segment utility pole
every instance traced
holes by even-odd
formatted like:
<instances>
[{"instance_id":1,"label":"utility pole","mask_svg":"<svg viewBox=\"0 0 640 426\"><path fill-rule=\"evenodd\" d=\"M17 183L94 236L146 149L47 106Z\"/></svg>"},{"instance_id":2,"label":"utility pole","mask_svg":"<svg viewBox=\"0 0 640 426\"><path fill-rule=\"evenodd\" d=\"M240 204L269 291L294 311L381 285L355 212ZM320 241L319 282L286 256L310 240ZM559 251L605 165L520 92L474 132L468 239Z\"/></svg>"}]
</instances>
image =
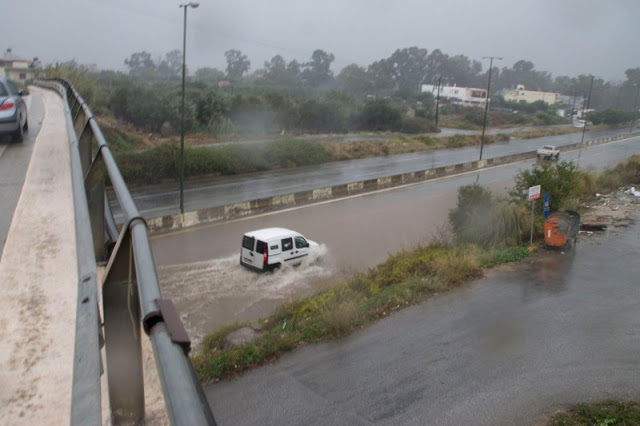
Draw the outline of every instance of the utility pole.
<instances>
[{"instance_id":1,"label":"utility pole","mask_svg":"<svg viewBox=\"0 0 640 426\"><path fill-rule=\"evenodd\" d=\"M635 117L637 113L637 109L638 95L640 92L640 87L639 85L634 83L633 86L636 87L636 94L633 107L631 119L630 133L632 133L634 124Z\"/></svg>"},{"instance_id":2,"label":"utility pole","mask_svg":"<svg viewBox=\"0 0 640 426\"><path fill-rule=\"evenodd\" d=\"M593 85L594 80L594 76L591 76L591 80L588 98L587 97L586 109L583 109L583 119L584 123L579 154L577 164L579 168L581 154L584 141L585 134L587 126L587 117L586 115L589 108Z\"/></svg>"},{"instance_id":3,"label":"utility pole","mask_svg":"<svg viewBox=\"0 0 640 426\"><path fill-rule=\"evenodd\" d=\"M185 130L184 126L185 112L185 85L186 63L186 42L187 20L187 7L196 8L200 5L198 2L188 2L190 3L180 5L179 7L184 9L183 39L182 72L181 107L181 114L180 127L181 131L180 146L179 178L180 211L184 215L184 138Z\"/></svg>"},{"instance_id":4,"label":"utility pole","mask_svg":"<svg viewBox=\"0 0 640 426\"><path fill-rule=\"evenodd\" d=\"M494 59L501 60L504 58L500 57L496 57L492 56L490 57L483 57L483 59L490 59L490 63L488 81L487 93L486 98L484 116L483 123L483 127L481 140L481 144L479 160L482 160L483 147L485 135L487 117L489 105L490 87L491 83L492 65Z\"/></svg>"},{"instance_id":5,"label":"utility pole","mask_svg":"<svg viewBox=\"0 0 640 426\"><path fill-rule=\"evenodd\" d=\"M435 121L435 126L437 132L438 127L439 111L439 101L440 93L441 81L442 77L440 76L439 75L438 82L438 87L436 101Z\"/></svg>"}]
</instances>

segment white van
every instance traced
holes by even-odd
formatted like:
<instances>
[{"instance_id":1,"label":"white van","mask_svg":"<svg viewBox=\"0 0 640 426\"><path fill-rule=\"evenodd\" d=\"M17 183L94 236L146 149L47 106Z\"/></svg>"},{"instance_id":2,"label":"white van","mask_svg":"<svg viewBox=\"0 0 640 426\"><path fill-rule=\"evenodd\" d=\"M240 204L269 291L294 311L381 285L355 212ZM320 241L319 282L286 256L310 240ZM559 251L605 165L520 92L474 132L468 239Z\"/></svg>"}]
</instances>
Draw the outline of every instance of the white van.
<instances>
[{"instance_id":1,"label":"white van","mask_svg":"<svg viewBox=\"0 0 640 426\"><path fill-rule=\"evenodd\" d=\"M284 228L266 228L245 233L242 240L242 245L240 257L240 264L251 269L259 271L271 271L287 264L298 265L309 255L310 250L317 249L318 243L307 239L302 235L297 232Z\"/></svg>"}]
</instances>

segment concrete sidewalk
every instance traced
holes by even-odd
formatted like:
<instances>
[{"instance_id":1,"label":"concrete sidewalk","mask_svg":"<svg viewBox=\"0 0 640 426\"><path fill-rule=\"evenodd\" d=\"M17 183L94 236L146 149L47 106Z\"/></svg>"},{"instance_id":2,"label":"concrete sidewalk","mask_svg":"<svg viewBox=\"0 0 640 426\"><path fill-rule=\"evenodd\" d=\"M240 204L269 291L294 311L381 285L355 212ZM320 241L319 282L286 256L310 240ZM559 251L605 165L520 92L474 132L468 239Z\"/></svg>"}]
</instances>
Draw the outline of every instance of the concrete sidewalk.
<instances>
[{"instance_id":1,"label":"concrete sidewalk","mask_svg":"<svg viewBox=\"0 0 640 426\"><path fill-rule=\"evenodd\" d=\"M0 358L0 418L3 424L69 424L70 414L77 284L77 270L75 234L68 140L62 99L53 92L31 87L32 92L41 96L45 107L45 115L40 132L37 137L21 195L16 208L0 263Z\"/></svg>"}]
</instances>

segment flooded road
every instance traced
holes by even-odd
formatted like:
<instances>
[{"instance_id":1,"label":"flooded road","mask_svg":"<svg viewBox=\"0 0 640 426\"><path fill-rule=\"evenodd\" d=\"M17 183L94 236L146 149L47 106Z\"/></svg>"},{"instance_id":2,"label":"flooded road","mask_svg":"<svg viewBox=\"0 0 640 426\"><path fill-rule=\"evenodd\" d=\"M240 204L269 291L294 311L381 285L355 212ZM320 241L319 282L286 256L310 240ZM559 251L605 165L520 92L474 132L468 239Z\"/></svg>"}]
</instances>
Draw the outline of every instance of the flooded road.
<instances>
[{"instance_id":1,"label":"flooded road","mask_svg":"<svg viewBox=\"0 0 640 426\"><path fill-rule=\"evenodd\" d=\"M420 305L408 308L346 338L304 348L283 357L277 362L249 373L235 381L216 383L205 390L219 424L306 424L363 425L367 424L510 425L546 424L546 416L561 408L581 402L609 399L640 399L640 370L637 366L640 349L640 283L637 272L637 254L640 249L640 224L636 222L625 228L614 228L601 236L581 237L572 252L545 251L537 258L491 271L487 276L464 288L438 296Z\"/></svg>"},{"instance_id":2,"label":"flooded road","mask_svg":"<svg viewBox=\"0 0 640 426\"><path fill-rule=\"evenodd\" d=\"M388 254L428 242L446 222L449 209L456 207L457 187L478 182L496 193L504 193L512 184L513 176L518 170L531 167L532 162L522 162L463 175L440 179L426 183L295 209L156 236L152 240L152 246L159 273L163 294L174 299L192 337L196 338L214 331L221 325L237 321L252 321L270 314L286 299L313 293L354 272L365 272L387 258ZM326 254L323 263L310 268L303 267L293 271L280 271L272 276L264 276L242 269L239 264L241 237L245 232L271 226L288 227L326 246ZM580 154L582 167L600 168L616 164L638 150L633 141L602 145L582 151L567 152L565 160L577 159Z\"/></svg>"},{"instance_id":3,"label":"flooded road","mask_svg":"<svg viewBox=\"0 0 640 426\"><path fill-rule=\"evenodd\" d=\"M239 266L239 254L210 260L179 265L162 266L157 269L164 297L172 299L195 346L199 345L205 335L214 331L221 326L235 322L254 321L270 314L276 306L281 305L284 301L310 295L332 284L336 278L337 273L327 256L326 246L322 246L298 267L285 267L272 273L260 274Z\"/></svg>"}]
</instances>

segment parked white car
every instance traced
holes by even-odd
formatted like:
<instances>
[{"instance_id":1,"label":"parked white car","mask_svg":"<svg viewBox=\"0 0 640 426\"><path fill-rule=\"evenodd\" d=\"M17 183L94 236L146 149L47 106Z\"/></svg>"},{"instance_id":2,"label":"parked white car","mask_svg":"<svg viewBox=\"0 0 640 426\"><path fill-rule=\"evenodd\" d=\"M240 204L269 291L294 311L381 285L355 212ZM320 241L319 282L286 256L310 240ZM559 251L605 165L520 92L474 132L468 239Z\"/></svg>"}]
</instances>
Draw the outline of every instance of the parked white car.
<instances>
[{"instance_id":1,"label":"parked white car","mask_svg":"<svg viewBox=\"0 0 640 426\"><path fill-rule=\"evenodd\" d=\"M262 272L271 271L279 268L285 265L299 265L311 252L319 247L318 243L307 239L299 233L285 228L265 228L245 233L243 236L240 258L240 264L248 268Z\"/></svg>"}]
</instances>

